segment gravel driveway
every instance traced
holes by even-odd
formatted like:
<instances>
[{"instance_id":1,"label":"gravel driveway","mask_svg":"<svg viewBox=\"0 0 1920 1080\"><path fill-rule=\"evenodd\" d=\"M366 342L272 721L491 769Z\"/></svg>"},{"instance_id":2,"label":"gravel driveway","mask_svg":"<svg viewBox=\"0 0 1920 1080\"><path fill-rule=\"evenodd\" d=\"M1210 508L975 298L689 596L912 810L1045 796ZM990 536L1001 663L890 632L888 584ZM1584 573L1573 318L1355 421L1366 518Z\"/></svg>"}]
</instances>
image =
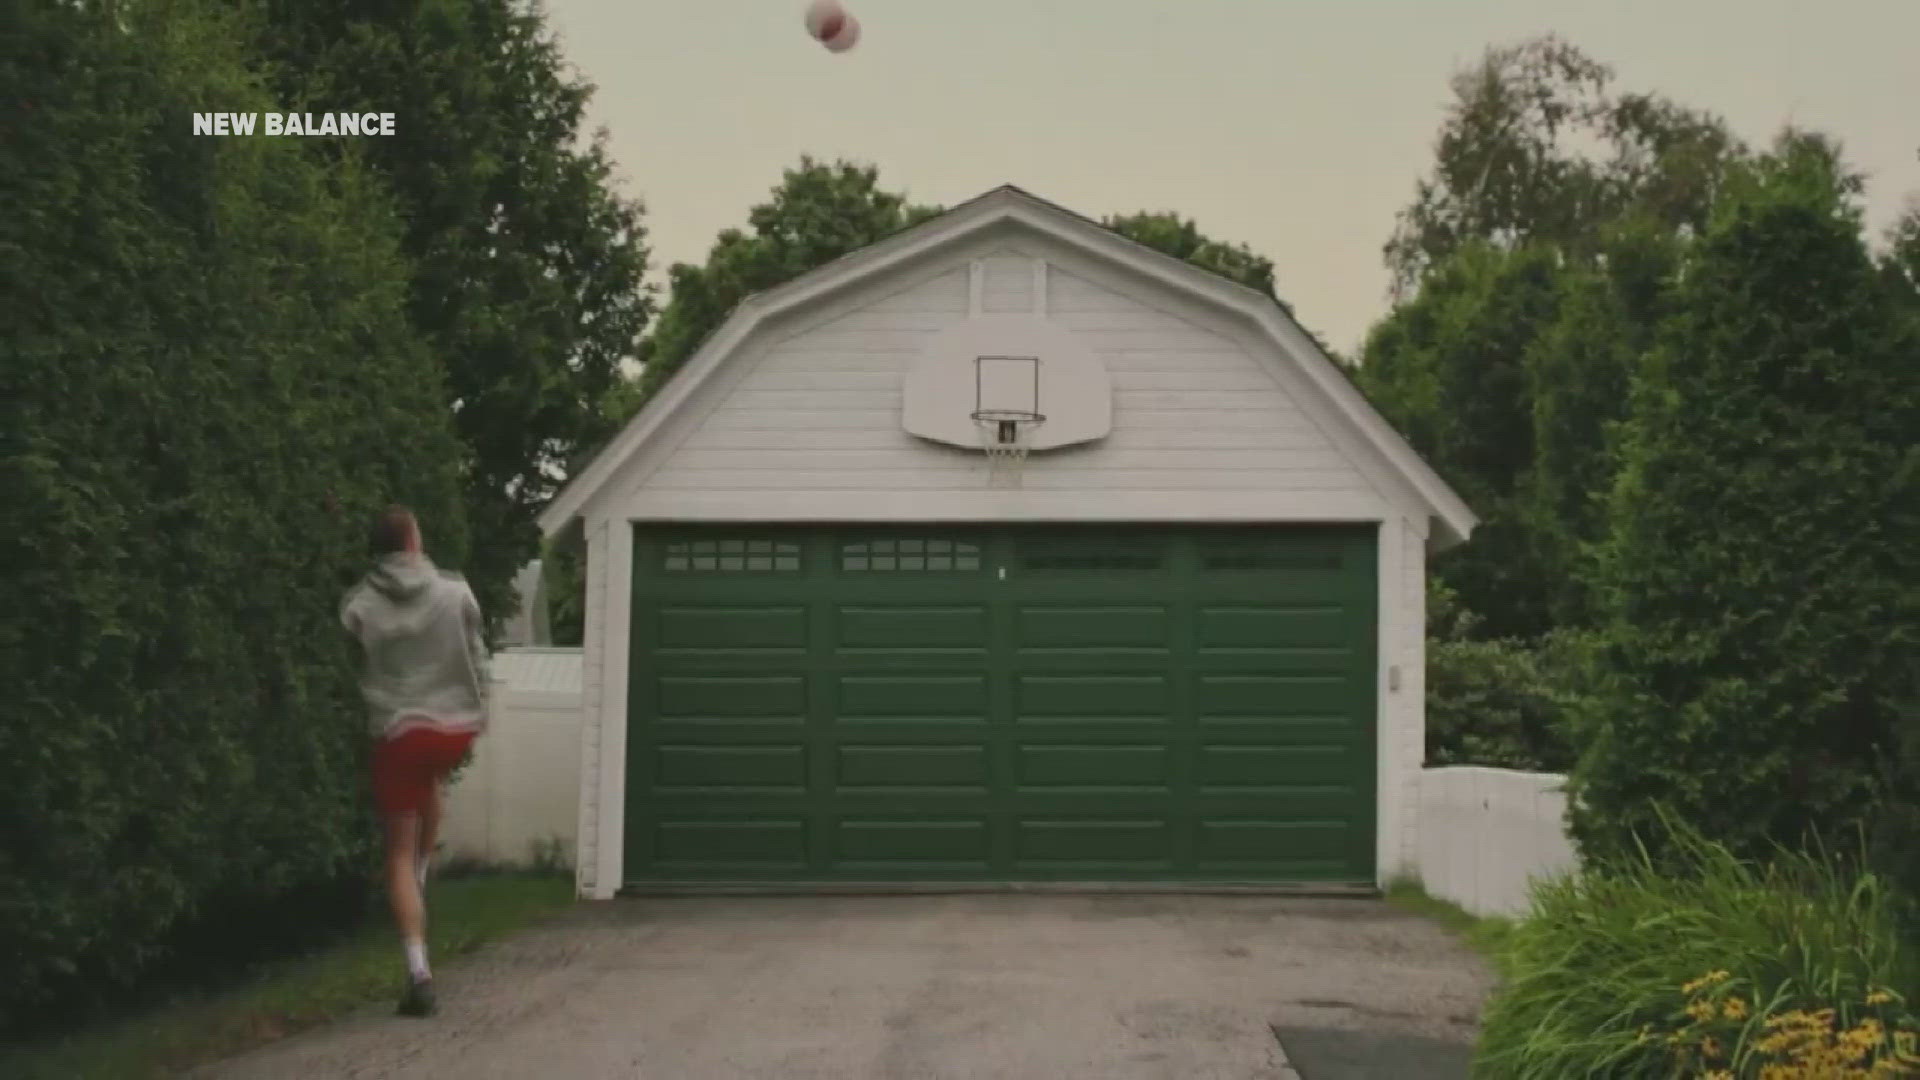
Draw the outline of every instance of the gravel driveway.
<instances>
[{"instance_id":1,"label":"gravel driveway","mask_svg":"<svg viewBox=\"0 0 1920 1080\"><path fill-rule=\"evenodd\" d=\"M441 1015L418 1022L375 1009L204 1071L207 1080L335 1077L529 1080L587 1078L666 1080L972 1078L1232 1080L1450 1075L1443 1057L1470 1042L1491 974L1438 926L1379 901L1231 896L991 896L645 899L586 904L467 960L441 965Z\"/></svg>"}]
</instances>

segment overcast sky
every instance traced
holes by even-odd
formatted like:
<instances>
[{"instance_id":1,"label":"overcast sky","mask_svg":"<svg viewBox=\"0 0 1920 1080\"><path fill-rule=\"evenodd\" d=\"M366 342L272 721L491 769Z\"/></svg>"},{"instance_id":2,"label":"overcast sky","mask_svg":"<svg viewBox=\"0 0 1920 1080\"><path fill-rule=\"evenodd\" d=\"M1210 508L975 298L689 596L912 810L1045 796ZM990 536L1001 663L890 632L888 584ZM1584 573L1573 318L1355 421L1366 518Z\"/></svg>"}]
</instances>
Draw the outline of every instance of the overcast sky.
<instances>
[{"instance_id":1,"label":"overcast sky","mask_svg":"<svg viewBox=\"0 0 1920 1080\"><path fill-rule=\"evenodd\" d=\"M1177 209L1219 240L1245 243L1274 261L1279 290L1306 323L1344 351L1387 308L1380 248L1430 158L1452 74L1488 47L1554 31L1617 70L1619 87L1654 90L1727 117L1742 137L1764 141L1787 121L1840 137L1853 164L1869 173L1869 220L1878 235L1920 183L1920 0L953 0L845 0L865 29L851 53L831 55L804 35L801 0L547 0L568 58L599 87L590 121L607 127L627 189L647 201L657 276L672 261L701 261L717 230L738 223L803 152L875 163L886 187L946 206L1008 181L1091 216L1145 209Z\"/></svg>"}]
</instances>

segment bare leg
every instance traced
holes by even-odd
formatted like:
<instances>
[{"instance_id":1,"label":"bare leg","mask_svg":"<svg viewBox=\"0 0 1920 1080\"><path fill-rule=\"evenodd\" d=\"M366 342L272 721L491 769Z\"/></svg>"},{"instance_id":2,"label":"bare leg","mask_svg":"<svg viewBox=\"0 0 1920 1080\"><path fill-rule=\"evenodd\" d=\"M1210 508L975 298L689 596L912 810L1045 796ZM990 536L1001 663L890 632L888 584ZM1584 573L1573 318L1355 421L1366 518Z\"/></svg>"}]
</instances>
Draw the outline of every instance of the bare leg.
<instances>
[{"instance_id":1,"label":"bare leg","mask_svg":"<svg viewBox=\"0 0 1920 1080\"><path fill-rule=\"evenodd\" d=\"M442 817L443 803L443 783L437 779L432 786L430 797L420 817L420 830L417 855L420 866L424 868L432 858L437 846L437 837Z\"/></svg>"},{"instance_id":2,"label":"bare leg","mask_svg":"<svg viewBox=\"0 0 1920 1080\"><path fill-rule=\"evenodd\" d=\"M387 882L390 902L397 927L404 942L424 941L425 912L417 877L417 857L422 815L410 812L386 815L387 845Z\"/></svg>"}]
</instances>

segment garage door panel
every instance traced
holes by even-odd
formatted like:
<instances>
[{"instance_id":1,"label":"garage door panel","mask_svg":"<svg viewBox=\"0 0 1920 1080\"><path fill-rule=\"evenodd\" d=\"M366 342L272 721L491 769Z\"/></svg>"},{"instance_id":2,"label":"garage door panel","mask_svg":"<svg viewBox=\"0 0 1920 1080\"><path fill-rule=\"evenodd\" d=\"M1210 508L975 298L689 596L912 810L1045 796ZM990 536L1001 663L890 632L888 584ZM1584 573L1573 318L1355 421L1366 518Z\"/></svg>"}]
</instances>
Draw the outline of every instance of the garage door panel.
<instances>
[{"instance_id":1,"label":"garage door panel","mask_svg":"<svg viewBox=\"0 0 1920 1080\"><path fill-rule=\"evenodd\" d=\"M1086 651L1119 648L1163 654L1167 652L1173 614L1166 605L1081 604L1068 606L1021 606L1015 610L1013 646L1022 653L1044 650Z\"/></svg>"},{"instance_id":2,"label":"garage door panel","mask_svg":"<svg viewBox=\"0 0 1920 1080\"><path fill-rule=\"evenodd\" d=\"M807 651L771 651L748 658L733 652L641 652L634 660L645 660L645 669L633 672L635 679L644 682L656 696L663 681L790 678L805 683L809 682L817 664ZM642 697L643 702L657 705L657 696Z\"/></svg>"},{"instance_id":3,"label":"garage door panel","mask_svg":"<svg viewBox=\"0 0 1920 1080\"><path fill-rule=\"evenodd\" d=\"M1327 673L1267 674L1203 674L1197 677L1194 691L1196 715L1201 718L1230 717L1275 718L1299 716L1346 715L1354 698L1353 680L1342 672Z\"/></svg>"},{"instance_id":4,"label":"garage door panel","mask_svg":"<svg viewBox=\"0 0 1920 1080\"><path fill-rule=\"evenodd\" d=\"M1230 650L1218 649L1197 651L1192 657L1191 666L1204 676L1329 676L1351 682L1365 677L1365 660L1359 650L1342 647L1321 648L1281 648Z\"/></svg>"},{"instance_id":5,"label":"garage door panel","mask_svg":"<svg viewBox=\"0 0 1920 1080\"><path fill-rule=\"evenodd\" d=\"M989 866L992 844L990 819L982 816L964 819L914 820L843 818L834 824L835 863L856 874L863 869L884 871L948 869L984 872Z\"/></svg>"},{"instance_id":6,"label":"garage door panel","mask_svg":"<svg viewBox=\"0 0 1920 1080\"><path fill-rule=\"evenodd\" d=\"M1300 818L1201 822L1198 830L1196 857L1203 865L1282 863L1303 860L1337 863L1347 858L1354 821L1350 818L1336 817L1316 820Z\"/></svg>"},{"instance_id":7,"label":"garage door panel","mask_svg":"<svg viewBox=\"0 0 1920 1080\"><path fill-rule=\"evenodd\" d=\"M1351 776L1365 765L1357 738L1337 743L1279 744L1215 744L1198 747L1194 782L1201 791L1256 790L1325 786L1330 778Z\"/></svg>"},{"instance_id":8,"label":"garage door panel","mask_svg":"<svg viewBox=\"0 0 1920 1080\"><path fill-rule=\"evenodd\" d=\"M1116 718L1165 718L1171 699L1170 679L1165 675L1149 673L1088 673L1084 674L1021 674L1014 678L1014 706L1018 720L1077 718L1099 719Z\"/></svg>"},{"instance_id":9,"label":"garage door panel","mask_svg":"<svg viewBox=\"0 0 1920 1080\"><path fill-rule=\"evenodd\" d=\"M710 675L666 675L651 681L654 692L654 716L667 720L750 718L801 721L807 710L807 679L801 674L767 675L714 674Z\"/></svg>"},{"instance_id":10,"label":"garage door panel","mask_svg":"<svg viewBox=\"0 0 1920 1080\"><path fill-rule=\"evenodd\" d=\"M755 606L688 605L666 607L658 610L652 644L655 650L670 653L685 650L721 650L735 655L767 649L801 651L809 647L806 607L799 605Z\"/></svg>"},{"instance_id":11,"label":"garage door panel","mask_svg":"<svg viewBox=\"0 0 1920 1080\"><path fill-rule=\"evenodd\" d=\"M1316 783L1262 788L1198 788L1190 800L1198 821L1209 821L1340 819L1357 821L1361 811L1352 800L1357 787L1349 778L1327 777Z\"/></svg>"},{"instance_id":12,"label":"garage door panel","mask_svg":"<svg viewBox=\"0 0 1920 1080\"><path fill-rule=\"evenodd\" d=\"M652 746L652 789L665 795L701 791L753 791L762 793L804 795L808 780L804 745L797 742L769 745L668 744Z\"/></svg>"},{"instance_id":13,"label":"garage door panel","mask_svg":"<svg viewBox=\"0 0 1920 1080\"><path fill-rule=\"evenodd\" d=\"M652 855L662 866L726 870L753 867L765 869L802 870L807 866L806 821L802 816L754 818L682 819L659 820L652 828Z\"/></svg>"},{"instance_id":14,"label":"garage door panel","mask_svg":"<svg viewBox=\"0 0 1920 1080\"><path fill-rule=\"evenodd\" d=\"M840 651L959 650L984 655L989 643L989 615L985 605L965 606L843 606L836 609L835 648Z\"/></svg>"},{"instance_id":15,"label":"garage door panel","mask_svg":"<svg viewBox=\"0 0 1920 1080\"><path fill-rule=\"evenodd\" d=\"M628 744L635 747L671 746L745 746L790 745L806 740L809 732L804 718L769 719L763 718L709 718L658 722L630 735Z\"/></svg>"},{"instance_id":16,"label":"garage door panel","mask_svg":"<svg viewBox=\"0 0 1920 1080\"><path fill-rule=\"evenodd\" d=\"M1016 782L1023 793L1033 789L1056 788L1121 788L1164 792L1172 782L1173 748L1157 743L1131 745L1026 743L1019 746L1016 758Z\"/></svg>"},{"instance_id":17,"label":"garage door panel","mask_svg":"<svg viewBox=\"0 0 1920 1080\"><path fill-rule=\"evenodd\" d=\"M1230 605L1199 605L1195 615L1195 644L1201 649L1264 649L1318 647L1348 647L1353 637L1353 617L1350 609L1338 604L1252 604L1243 602Z\"/></svg>"},{"instance_id":18,"label":"garage door panel","mask_svg":"<svg viewBox=\"0 0 1920 1080\"><path fill-rule=\"evenodd\" d=\"M1172 867L1173 860L1174 827L1166 819L1062 819L1032 818L1018 822L1015 837L1015 859L1020 864L1058 868L1122 867L1131 870Z\"/></svg>"},{"instance_id":19,"label":"garage door panel","mask_svg":"<svg viewBox=\"0 0 1920 1080\"><path fill-rule=\"evenodd\" d=\"M1202 718L1196 723L1194 738L1205 745L1242 744L1269 745L1311 745L1333 743L1367 743L1369 734L1361 721L1350 715L1334 714L1315 715L1304 714L1284 717L1247 716L1243 717Z\"/></svg>"},{"instance_id":20,"label":"garage door panel","mask_svg":"<svg viewBox=\"0 0 1920 1080\"><path fill-rule=\"evenodd\" d=\"M874 720L985 720L989 709L989 683L985 673L943 673L880 672L833 675L833 716L841 721Z\"/></svg>"},{"instance_id":21,"label":"garage door panel","mask_svg":"<svg viewBox=\"0 0 1920 1080\"><path fill-rule=\"evenodd\" d=\"M834 782L842 794L854 789L918 790L923 789L954 789L985 793L991 782L989 750L982 744L884 745L866 744L842 744L836 748Z\"/></svg>"}]
</instances>

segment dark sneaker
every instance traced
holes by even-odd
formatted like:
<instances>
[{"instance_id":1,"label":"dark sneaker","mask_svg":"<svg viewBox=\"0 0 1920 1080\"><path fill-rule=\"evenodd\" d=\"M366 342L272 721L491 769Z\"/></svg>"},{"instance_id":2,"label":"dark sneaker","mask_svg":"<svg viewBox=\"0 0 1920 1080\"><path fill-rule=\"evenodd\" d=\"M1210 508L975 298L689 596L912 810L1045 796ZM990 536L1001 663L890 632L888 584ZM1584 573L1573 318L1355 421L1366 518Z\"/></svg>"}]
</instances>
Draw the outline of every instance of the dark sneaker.
<instances>
[{"instance_id":1,"label":"dark sneaker","mask_svg":"<svg viewBox=\"0 0 1920 1080\"><path fill-rule=\"evenodd\" d=\"M400 1016L427 1017L435 1013L437 1006L431 978L416 980L410 979L407 986L400 999L397 1011Z\"/></svg>"}]
</instances>

